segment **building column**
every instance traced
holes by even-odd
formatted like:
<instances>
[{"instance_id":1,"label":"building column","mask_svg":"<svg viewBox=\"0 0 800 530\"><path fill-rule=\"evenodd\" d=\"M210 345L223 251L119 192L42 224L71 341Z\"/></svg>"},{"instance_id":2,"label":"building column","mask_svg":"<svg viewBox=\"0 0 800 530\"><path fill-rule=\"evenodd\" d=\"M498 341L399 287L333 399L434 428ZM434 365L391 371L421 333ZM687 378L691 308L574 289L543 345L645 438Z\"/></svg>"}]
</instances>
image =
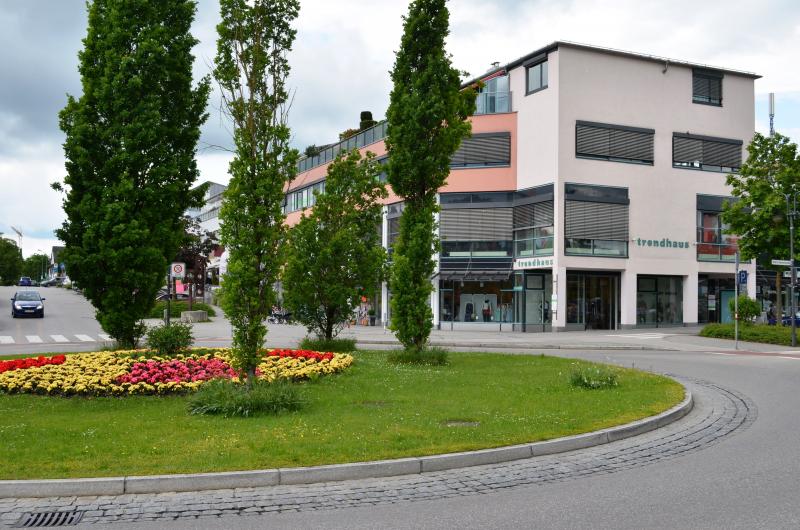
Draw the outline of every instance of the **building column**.
<instances>
[{"instance_id":1,"label":"building column","mask_svg":"<svg viewBox=\"0 0 800 530\"><path fill-rule=\"evenodd\" d=\"M620 287L620 329L631 329L636 327L637 323L637 274L631 271L625 270L621 272Z\"/></svg>"},{"instance_id":2,"label":"building column","mask_svg":"<svg viewBox=\"0 0 800 530\"><path fill-rule=\"evenodd\" d=\"M685 325L698 325L698 282L699 280L697 272L693 272L683 277L683 321Z\"/></svg>"},{"instance_id":3,"label":"building column","mask_svg":"<svg viewBox=\"0 0 800 530\"><path fill-rule=\"evenodd\" d=\"M433 324L436 329L440 328L439 327L440 321L440 308L439 283L438 276L431 279L432 289L431 298L430 303L433 315Z\"/></svg>"},{"instance_id":4,"label":"building column","mask_svg":"<svg viewBox=\"0 0 800 530\"><path fill-rule=\"evenodd\" d=\"M557 297L557 309L553 319L551 328L554 332L566 330L567 286L567 272L565 267L560 267L554 266L553 271L553 287L552 291Z\"/></svg>"}]
</instances>

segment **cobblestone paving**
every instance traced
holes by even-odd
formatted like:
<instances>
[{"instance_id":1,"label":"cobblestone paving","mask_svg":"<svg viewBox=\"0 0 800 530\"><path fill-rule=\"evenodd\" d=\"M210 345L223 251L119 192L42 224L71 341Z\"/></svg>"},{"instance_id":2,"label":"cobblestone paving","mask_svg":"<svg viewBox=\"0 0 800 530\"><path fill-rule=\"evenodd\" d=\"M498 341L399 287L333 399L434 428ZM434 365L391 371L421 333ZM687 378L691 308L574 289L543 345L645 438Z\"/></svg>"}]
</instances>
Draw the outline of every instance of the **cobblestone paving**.
<instances>
[{"instance_id":1,"label":"cobblestone paving","mask_svg":"<svg viewBox=\"0 0 800 530\"><path fill-rule=\"evenodd\" d=\"M708 382L678 378L688 385L695 397L695 409L680 421L650 433L589 449L492 465L479 466L447 471L394 477L307 485L233 489L198 492L87 497L66 497L39 499L0 499L0 522L5 528L14 525L25 513L49 511L84 511L82 523L108 524L117 521L147 521L182 518L200 518L341 508L408 502L487 493L507 488L572 480L591 475L613 473L662 461L706 448L755 421L757 413L755 405L743 395Z\"/></svg>"}]
</instances>

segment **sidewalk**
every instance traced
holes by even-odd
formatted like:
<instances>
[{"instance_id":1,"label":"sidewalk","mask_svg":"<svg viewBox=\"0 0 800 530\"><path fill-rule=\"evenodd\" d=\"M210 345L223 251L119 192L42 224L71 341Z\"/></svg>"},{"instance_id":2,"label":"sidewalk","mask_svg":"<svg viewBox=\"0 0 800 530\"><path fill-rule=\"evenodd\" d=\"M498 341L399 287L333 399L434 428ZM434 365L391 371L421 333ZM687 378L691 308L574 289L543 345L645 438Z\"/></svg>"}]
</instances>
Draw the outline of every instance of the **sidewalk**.
<instances>
[{"instance_id":1,"label":"sidewalk","mask_svg":"<svg viewBox=\"0 0 800 530\"><path fill-rule=\"evenodd\" d=\"M723 352L734 351L734 342L730 340L699 337L700 325L689 327L637 329L633 330L602 330L532 333L490 330L433 330L431 334L431 345L453 349L457 348L508 351L552 350L557 349L691 351L710 351ZM400 346L393 333L381 326L351 326L342 331L338 337L355 339L361 348L387 349ZM219 308L215 308L217 315L211 322L195 324L194 331L197 346L226 346L230 344L232 333L231 326ZM267 346L272 347L296 347L308 333L302 325L268 324ZM793 349L785 346L739 342L739 350L754 352L783 352L800 353L800 348ZM151 320L148 325L158 324L158 320Z\"/></svg>"}]
</instances>

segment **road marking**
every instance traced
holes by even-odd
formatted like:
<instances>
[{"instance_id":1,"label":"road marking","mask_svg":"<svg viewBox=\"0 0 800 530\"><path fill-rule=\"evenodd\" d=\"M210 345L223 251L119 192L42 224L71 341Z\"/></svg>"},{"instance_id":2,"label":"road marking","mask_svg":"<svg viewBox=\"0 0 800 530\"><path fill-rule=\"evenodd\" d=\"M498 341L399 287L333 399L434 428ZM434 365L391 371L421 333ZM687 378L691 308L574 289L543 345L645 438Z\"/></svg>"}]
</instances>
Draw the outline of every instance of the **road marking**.
<instances>
[{"instance_id":1,"label":"road marking","mask_svg":"<svg viewBox=\"0 0 800 530\"><path fill-rule=\"evenodd\" d=\"M95 342L95 340L91 337L87 335L77 334L74 336L81 341L84 342Z\"/></svg>"},{"instance_id":2,"label":"road marking","mask_svg":"<svg viewBox=\"0 0 800 530\"><path fill-rule=\"evenodd\" d=\"M63 335L50 335L51 338L56 342L69 342L69 339L67 338Z\"/></svg>"},{"instance_id":3,"label":"road marking","mask_svg":"<svg viewBox=\"0 0 800 530\"><path fill-rule=\"evenodd\" d=\"M14 341L13 337L9 336L0 336L0 344L14 344L15 341Z\"/></svg>"},{"instance_id":4,"label":"road marking","mask_svg":"<svg viewBox=\"0 0 800 530\"><path fill-rule=\"evenodd\" d=\"M98 334L99 338L100 338L106 341L111 341L113 340L109 335L100 333L102 334Z\"/></svg>"},{"instance_id":5,"label":"road marking","mask_svg":"<svg viewBox=\"0 0 800 530\"><path fill-rule=\"evenodd\" d=\"M41 343L43 342L42 338L37 335L26 335L26 338L29 343Z\"/></svg>"},{"instance_id":6,"label":"road marking","mask_svg":"<svg viewBox=\"0 0 800 530\"><path fill-rule=\"evenodd\" d=\"M715 355L732 356L739 356L740 354L735 353L715 352L707 352L707 353Z\"/></svg>"},{"instance_id":7,"label":"road marking","mask_svg":"<svg viewBox=\"0 0 800 530\"><path fill-rule=\"evenodd\" d=\"M609 334L604 336L611 337L630 338L647 340L645 339L662 339L667 336L673 335L675 334L650 333L640 333L636 334L619 334L613 335Z\"/></svg>"}]
</instances>

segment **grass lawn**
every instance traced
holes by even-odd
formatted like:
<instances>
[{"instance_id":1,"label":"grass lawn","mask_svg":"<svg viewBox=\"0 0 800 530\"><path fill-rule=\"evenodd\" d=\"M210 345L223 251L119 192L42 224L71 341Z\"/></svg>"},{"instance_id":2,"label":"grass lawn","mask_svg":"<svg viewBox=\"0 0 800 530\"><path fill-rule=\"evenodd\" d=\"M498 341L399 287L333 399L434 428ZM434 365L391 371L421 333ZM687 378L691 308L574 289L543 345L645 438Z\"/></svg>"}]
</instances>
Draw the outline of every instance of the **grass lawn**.
<instances>
[{"instance_id":1,"label":"grass lawn","mask_svg":"<svg viewBox=\"0 0 800 530\"><path fill-rule=\"evenodd\" d=\"M309 403L303 411L275 417L235 418L192 416L186 413L186 397L69 398L0 394L0 479L58 478L203 472L317 465L434 454L530 442L595 430L658 414L683 400L683 387L664 377L621 368L618 387L592 391L569 385L572 360L552 357L477 353L453 353L446 367L395 366L386 362L386 352L355 352L356 361L345 373L302 384Z\"/></svg>"}]
</instances>

